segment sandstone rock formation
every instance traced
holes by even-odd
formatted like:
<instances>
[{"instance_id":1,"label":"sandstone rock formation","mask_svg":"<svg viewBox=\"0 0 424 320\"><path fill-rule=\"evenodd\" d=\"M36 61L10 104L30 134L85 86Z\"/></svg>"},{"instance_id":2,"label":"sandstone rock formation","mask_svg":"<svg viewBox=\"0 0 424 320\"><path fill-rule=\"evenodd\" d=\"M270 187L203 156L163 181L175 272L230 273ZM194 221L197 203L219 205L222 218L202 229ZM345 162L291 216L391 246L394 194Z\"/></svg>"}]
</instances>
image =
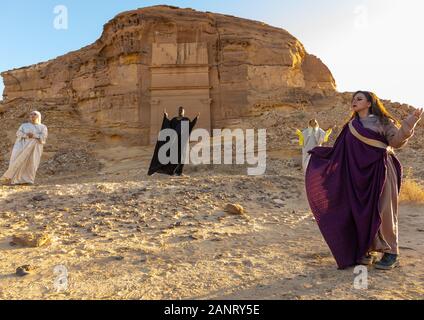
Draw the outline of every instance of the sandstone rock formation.
<instances>
[{"instance_id":1,"label":"sandstone rock formation","mask_svg":"<svg viewBox=\"0 0 424 320\"><path fill-rule=\"evenodd\" d=\"M201 112L200 127L208 129L224 127L239 119L260 114L262 105L292 105L313 98L318 98L336 94L336 84L328 68L316 57L307 53L301 43L286 31L263 23L224 15L166 6L155 6L122 13L107 23L100 38L93 44L50 61L2 73L5 85L3 110L14 106L26 111L25 106L30 106L70 115L79 125L90 129L93 135L98 134L114 140L124 139L134 144L146 145L155 140L162 117L165 107L172 116L179 105L185 105L189 117Z\"/></svg>"},{"instance_id":2,"label":"sandstone rock formation","mask_svg":"<svg viewBox=\"0 0 424 320\"><path fill-rule=\"evenodd\" d=\"M72 176L75 172L93 174L104 172L109 166L118 174L127 168L125 161L133 161L145 151L150 157L151 151L137 148L151 144L156 138L164 108L173 117L178 105L185 105L189 117L201 112L201 120L197 126L208 129L221 128L266 128L268 154L274 152L286 159L296 159L301 156L294 129L305 127L309 118L317 118L322 128L336 127L330 142L334 142L349 113L351 93L337 93L335 81L327 67L316 57L307 53L300 42L284 30L253 21L229 16L166 6L156 6L122 13L106 24L102 36L94 44L44 63L1 73L5 84L4 101L0 103L0 127L3 138L0 142L0 173L6 170L17 127L27 119L29 110L39 109L49 130L49 136L39 173L40 177ZM411 111L408 105L384 101L385 105L397 118L402 119ZM415 138L406 146L408 154L421 149L423 124L419 123Z\"/></svg>"}]
</instances>

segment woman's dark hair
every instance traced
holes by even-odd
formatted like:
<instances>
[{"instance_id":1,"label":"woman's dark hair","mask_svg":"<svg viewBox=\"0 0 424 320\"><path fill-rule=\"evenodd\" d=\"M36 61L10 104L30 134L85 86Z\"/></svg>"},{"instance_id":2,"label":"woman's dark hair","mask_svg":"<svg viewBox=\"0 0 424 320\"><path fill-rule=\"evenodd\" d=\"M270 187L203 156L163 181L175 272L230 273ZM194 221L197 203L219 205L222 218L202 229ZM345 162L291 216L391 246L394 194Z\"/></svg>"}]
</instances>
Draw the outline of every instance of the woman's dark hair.
<instances>
[{"instance_id":1,"label":"woman's dark hair","mask_svg":"<svg viewBox=\"0 0 424 320\"><path fill-rule=\"evenodd\" d=\"M353 100L358 94L362 94L366 97L367 101L371 103L371 107L369 108L370 114L372 114L378 117L383 124L388 124L391 119L394 122L396 126L400 126L400 122L392 115L388 112L384 105L381 101L377 96L377 95L371 92L365 91L358 91L353 94L352 99ZM351 120L358 116L356 112L353 112L350 118L350 120Z\"/></svg>"}]
</instances>

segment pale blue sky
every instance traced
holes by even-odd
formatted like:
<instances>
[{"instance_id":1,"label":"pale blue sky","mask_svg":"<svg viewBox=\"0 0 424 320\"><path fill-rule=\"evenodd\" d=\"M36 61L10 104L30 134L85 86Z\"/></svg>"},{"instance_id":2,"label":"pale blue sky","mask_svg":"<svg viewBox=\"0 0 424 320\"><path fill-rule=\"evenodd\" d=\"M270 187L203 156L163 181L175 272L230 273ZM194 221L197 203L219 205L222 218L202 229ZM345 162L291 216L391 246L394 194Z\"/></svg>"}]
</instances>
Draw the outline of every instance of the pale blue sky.
<instances>
[{"instance_id":1,"label":"pale blue sky","mask_svg":"<svg viewBox=\"0 0 424 320\"><path fill-rule=\"evenodd\" d=\"M196 0L176 1L106 0L2 0L0 6L0 72L51 59L70 51L76 50L95 41L101 35L103 24L120 12L150 5L166 4L228 14L261 21L286 29L300 40L309 52L318 56L329 66L337 81L339 91L372 90L382 97L419 106L424 106L424 91L421 84L424 71L424 43L422 39L424 28L424 0L269 0ZM69 18L69 26L67 30L56 30L53 26L55 15L53 11L56 5L64 5L68 8ZM0 93L4 90L0 79Z\"/></svg>"}]
</instances>

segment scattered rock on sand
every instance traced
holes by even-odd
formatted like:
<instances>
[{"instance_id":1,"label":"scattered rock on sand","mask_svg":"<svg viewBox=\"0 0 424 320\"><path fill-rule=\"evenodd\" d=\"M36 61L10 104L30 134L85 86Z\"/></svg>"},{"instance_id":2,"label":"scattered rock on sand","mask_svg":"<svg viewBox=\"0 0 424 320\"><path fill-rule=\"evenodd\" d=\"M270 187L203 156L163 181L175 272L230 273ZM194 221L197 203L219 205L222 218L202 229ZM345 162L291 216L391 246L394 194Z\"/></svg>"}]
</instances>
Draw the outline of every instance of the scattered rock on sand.
<instances>
[{"instance_id":1,"label":"scattered rock on sand","mask_svg":"<svg viewBox=\"0 0 424 320\"><path fill-rule=\"evenodd\" d=\"M29 265L23 265L25 266L18 267L16 270L16 275L22 277L27 275L32 274L36 271L37 268L35 266Z\"/></svg>"},{"instance_id":2,"label":"scattered rock on sand","mask_svg":"<svg viewBox=\"0 0 424 320\"><path fill-rule=\"evenodd\" d=\"M44 195L37 195L33 197L32 200L35 201L39 202L44 201L48 199L48 197Z\"/></svg>"},{"instance_id":3,"label":"scattered rock on sand","mask_svg":"<svg viewBox=\"0 0 424 320\"><path fill-rule=\"evenodd\" d=\"M241 262L243 263L243 265L249 268L253 268L254 266L251 260L245 260Z\"/></svg>"},{"instance_id":4,"label":"scattered rock on sand","mask_svg":"<svg viewBox=\"0 0 424 320\"><path fill-rule=\"evenodd\" d=\"M116 261L121 261L125 259L123 256L113 256L112 259Z\"/></svg>"},{"instance_id":5,"label":"scattered rock on sand","mask_svg":"<svg viewBox=\"0 0 424 320\"><path fill-rule=\"evenodd\" d=\"M283 200L279 199L273 199L273 202L276 204L280 205L284 205L285 203Z\"/></svg>"},{"instance_id":6,"label":"scattered rock on sand","mask_svg":"<svg viewBox=\"0 0 424 320\"><path fill-rule=\"evenodd\" d=\"M236 215L243 215L245 214L245 210L244 209L241 205L237 204L227 204L225 208L225 212Z\"/></svg>"},{"instance_id":7,"label":"scattered rock on sand","mask_svg":"<svg viewBox=\"0 0 424 320\"><path fill-rule=\"evenodd\" d=\"M28 247L35 248L45 246L51 244L52 240L50 236L50 235L42 233L41 234L29 233L31 234L13 235L11 245L19 245L24 247Z\"/></svg>"},{"instance_id":8,"label":"scattered rock on sand","mask_svg":"<svg viewBox=\"0 0 424 320\"><path fill-rule=\"evenodd\" d=\"M2 217L3 219L7 219L12 217L12 214L9 212L4 212L3 214L2 212Z\"/></svg>"}]
</instances>

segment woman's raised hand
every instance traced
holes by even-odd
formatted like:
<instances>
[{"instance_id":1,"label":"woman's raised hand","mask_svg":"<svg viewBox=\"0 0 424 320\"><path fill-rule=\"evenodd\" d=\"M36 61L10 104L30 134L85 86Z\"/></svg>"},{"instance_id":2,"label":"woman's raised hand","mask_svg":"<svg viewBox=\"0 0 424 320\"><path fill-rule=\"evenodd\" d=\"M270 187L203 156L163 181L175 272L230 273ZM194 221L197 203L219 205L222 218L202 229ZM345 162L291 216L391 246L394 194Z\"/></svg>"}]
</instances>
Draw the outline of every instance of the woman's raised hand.
<instances>
[{"instance_id":1,"label":"woman's raised hand","mask_svg":"<svg viewBox=\"0 0 424 320\"><path fill-rule=\"evenodd\" d=\"M414 110L413 115L419 119L421 119L422 115L423 115L424 109L422 108L418 108Z\"/></svg>"}]
</instances>

